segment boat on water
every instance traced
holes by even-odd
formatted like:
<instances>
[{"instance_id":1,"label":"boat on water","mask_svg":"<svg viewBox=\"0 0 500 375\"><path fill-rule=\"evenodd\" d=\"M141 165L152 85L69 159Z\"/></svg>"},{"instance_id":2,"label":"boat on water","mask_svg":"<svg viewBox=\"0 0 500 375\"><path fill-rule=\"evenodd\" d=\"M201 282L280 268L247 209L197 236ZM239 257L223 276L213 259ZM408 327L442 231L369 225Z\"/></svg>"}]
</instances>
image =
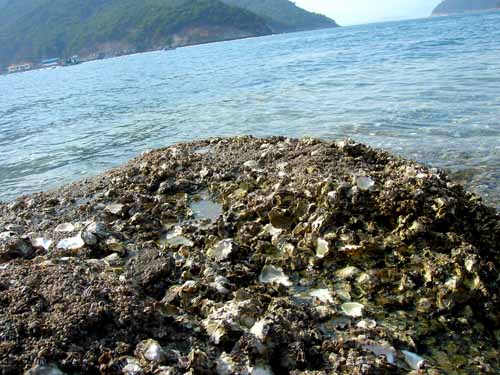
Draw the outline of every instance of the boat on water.
<instances>
[{"instance_id":1,"label":"boat on water","mask_svg":"<svg viewBox=\"0 0 500 375\"><path fill-rule=\"evenodd\" d=\"M78 55L74 55L64 61L64 65L67 66L80 64L81 62L81 61Z\"/></svg>"}]
</instances>

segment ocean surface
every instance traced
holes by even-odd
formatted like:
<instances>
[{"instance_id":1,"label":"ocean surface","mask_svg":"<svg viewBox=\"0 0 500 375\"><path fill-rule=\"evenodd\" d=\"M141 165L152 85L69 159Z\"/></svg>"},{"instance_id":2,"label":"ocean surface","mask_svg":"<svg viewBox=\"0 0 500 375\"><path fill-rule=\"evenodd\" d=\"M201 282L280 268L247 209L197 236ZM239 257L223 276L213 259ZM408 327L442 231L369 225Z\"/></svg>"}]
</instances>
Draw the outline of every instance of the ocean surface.
<instances>
[{"instance_id":1,"label":"ocean surface","mask_svg":"<svg viewBox=\"0 0 500 375\"><path fill-rule=\"evenodd\" d=\"M468 189L479 193L491 204L500 207L500 12L365 25L241 40L148 53L92 62L70 67L36 71L0 77L0 200L9 201L18 195L50 189L122 164L146 150L198 138L250 134L257 136L282 135L297 137L308 136L330 139L351 138L451 172L455 180L465 182Z\"/></svg>"}]
</instances>

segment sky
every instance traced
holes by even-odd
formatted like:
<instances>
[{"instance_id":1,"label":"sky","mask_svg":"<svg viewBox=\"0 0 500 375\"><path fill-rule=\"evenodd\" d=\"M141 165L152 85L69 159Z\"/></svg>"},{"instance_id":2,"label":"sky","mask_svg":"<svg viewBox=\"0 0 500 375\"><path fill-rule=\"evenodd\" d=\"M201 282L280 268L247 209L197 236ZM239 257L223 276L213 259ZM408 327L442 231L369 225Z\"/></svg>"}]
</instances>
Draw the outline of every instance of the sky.
<instances>
[{"instance_id":1,"label":"sky","mask_svg":"<svg viewBox=\"0 0 500 375\"><path fill-rule=\"evenodd\" d=\"M441 0L292 0L299 6L305 9L326 15L332 18L341 25L349 25L373 22L413 18L420 18L429 16L435 6L441 2Z\"/></svg>"}]
</instances>

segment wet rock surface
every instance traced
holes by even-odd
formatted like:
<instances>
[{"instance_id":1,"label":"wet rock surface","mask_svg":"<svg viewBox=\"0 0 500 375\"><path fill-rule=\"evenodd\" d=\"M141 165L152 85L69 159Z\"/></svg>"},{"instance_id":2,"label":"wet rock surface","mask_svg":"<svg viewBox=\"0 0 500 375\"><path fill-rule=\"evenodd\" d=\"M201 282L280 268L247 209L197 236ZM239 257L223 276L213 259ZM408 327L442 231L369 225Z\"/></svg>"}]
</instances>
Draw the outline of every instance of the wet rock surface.
<instances>
[{"instance_id":1,"label":"wet rock surface","mask_svg":"<svg viewBox=\"0 0 500 375\"><path fill-rule=\"evenodd\" d=\"M351 141L331 142L303 139L237 137L182 144L148 153L108 173L46 193L21 197L9 204L0 204L0 374L13 374L453 374L500 373L500 311L499 306L500 228L498 212L451 182L443 173Z\"/></svg>"}]
</instances>

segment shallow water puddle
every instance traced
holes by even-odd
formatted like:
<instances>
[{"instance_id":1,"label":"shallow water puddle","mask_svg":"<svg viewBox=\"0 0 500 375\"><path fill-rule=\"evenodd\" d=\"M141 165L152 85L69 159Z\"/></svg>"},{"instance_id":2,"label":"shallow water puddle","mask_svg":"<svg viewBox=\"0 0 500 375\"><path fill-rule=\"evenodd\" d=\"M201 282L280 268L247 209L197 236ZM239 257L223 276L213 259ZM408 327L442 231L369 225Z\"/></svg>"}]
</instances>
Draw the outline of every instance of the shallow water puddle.
<instances>
[{"instance_id":1,"label":"shallow water puddle","mask_svg":"<svg viewBox=\"0 0 500 375\"><path fill-rule=\"evenodd\" d=\"M192 241L184 235L184 227L193 224L199 228L206 229L218 219L223 213L222 205L215 200L208 190L202 190L191 198L191 202L188 206L191 211L191 216L175 223L175 225L159 242L173 246L186 246L190 247L194 245L193 241Z\"/></svg>"},{"instance_id":2,"label":"shallow water puddle","mask_svg":"<svg viewBox=\"0 0 500 375\"><path fill-rule=\"evenodd\" d=\"M192 211L194 220L199 220L203 221L208 220L214 222L223 214L222 204L221 204L214 200L208 190L204 190L194 197L192 202L189 206Z\"/></svg>"},{"instance_id":3,"label":"shallow water puddle","mask_svg":"<svg viewBox=\"0 0 500 375\"><path fill-rule=\"evenodd\" d=\"M195 150L194 153L197 154L206 154L210 153L212 147L211 145L207 145L207 146L202 147Z\"/></svg>"}]
</instances>

